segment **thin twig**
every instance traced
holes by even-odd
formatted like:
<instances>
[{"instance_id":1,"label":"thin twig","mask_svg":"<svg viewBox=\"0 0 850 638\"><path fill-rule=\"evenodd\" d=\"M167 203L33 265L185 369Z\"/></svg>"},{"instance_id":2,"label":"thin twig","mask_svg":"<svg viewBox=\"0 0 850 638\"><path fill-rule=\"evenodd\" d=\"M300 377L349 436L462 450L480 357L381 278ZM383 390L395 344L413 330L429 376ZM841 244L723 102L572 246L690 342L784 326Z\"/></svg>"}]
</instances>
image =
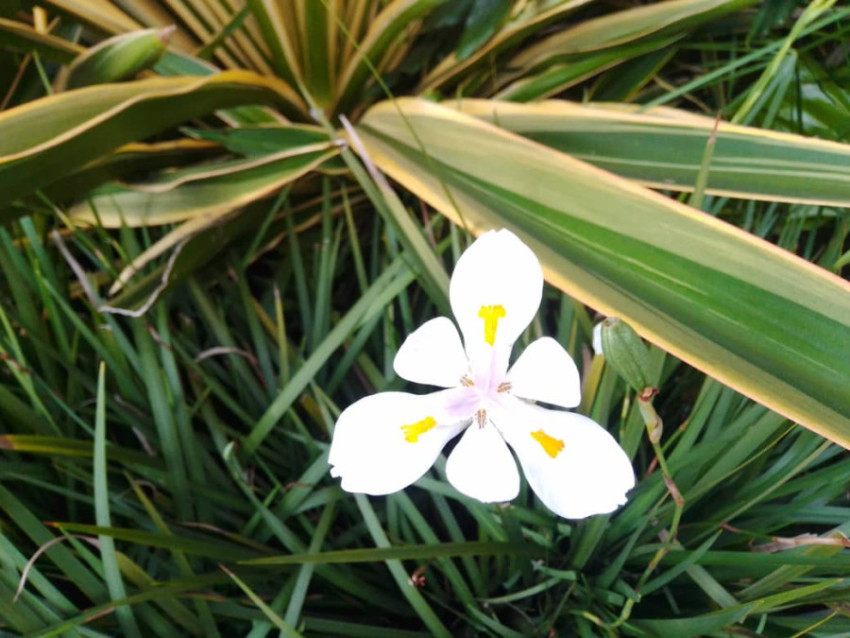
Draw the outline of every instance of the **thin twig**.
<instances>
[{"instance_id":1,"label":"thin twig","mask_svg":"<svg viewBox=\"0 0 850 638\"><path fill-rule=\"evenodd\" d=\"M54 545L62 541L76 538L84 540L99 549L100 545L97 538L80 534L70 534L56 537L40 546L27 562L22 571L20 580L14 597L13 598L13 603L17 602L25 587L29 573L40 556Z\"/></svg>"},{"instance_id":2,"label":"thin twig","mask_svg":"<svg viewBox=\"0 0 850 638\"><path fill-rule=\"evenodd\" d=\"M98 307L99 301L95 292L91 286L86 272L67 247L58 231L54 229L50 232L53 240L63 257L70 267L81 286L85 295L94 308Z\"/></svg>"},{"instance_id":3,"label":"thin twig","mask_svg":"<svg viewBox=\"0 0 850 638\"><path fill-rule=\"evenodd\" d=\"M167 288L171 274L177 259L188 241L188 238L182 241L177 245L169 258L162 276L160 283L151 294L146 302L136 310L132 310L105 305L100 306L98 310L103 313L111 313L134 318L138 318L144 315L158 299L161 293Z\"/></svg>"}]
</instances>

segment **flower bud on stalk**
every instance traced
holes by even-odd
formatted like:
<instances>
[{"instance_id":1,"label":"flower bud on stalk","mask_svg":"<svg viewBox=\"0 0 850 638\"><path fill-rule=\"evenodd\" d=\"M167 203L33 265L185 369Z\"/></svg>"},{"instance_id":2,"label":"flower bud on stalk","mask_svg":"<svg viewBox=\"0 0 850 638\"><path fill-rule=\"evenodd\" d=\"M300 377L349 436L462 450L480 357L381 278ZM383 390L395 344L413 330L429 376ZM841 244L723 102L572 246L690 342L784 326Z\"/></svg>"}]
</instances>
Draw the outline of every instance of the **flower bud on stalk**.
<instances>
[{"instance_id":1,"label":"flower bud on stalk","mask_svg":"<svg viewBox=\"0 0 850 638\"><path fill-rule=\"evenodd\" d=\"M662 437L663 425L652 404L652 398L658 391L650 385L650 365L648 349L642 340L628 324L616 318L607 318L602 322L601 335L602 347L606 360L626 381L638 394L638 406L652 443L658 443Z\"/></svg>"},{"instance_id":2,"label":"flower bud on stalk","mask_svg":"<svg viewBox=\"0 0 850 638\"><path fill-rule=\"evenodd\" d=\"M643 393L649 386L650 370L649 353L644 343L629 325L617 318L610 317L603 320L601 333L602 347L606 361L617 371L636 392Z\"/></svg>"},{"instance_id":3,"label":"flower bud on stalk","mask_svg":"<svg viewBox=\"0 0 850 638\"><path fill-rule=\"evenodd\" d=\"M145 29L115 36L89 49L76 58L71 64L62 89L73 89L93 85L120 81L132 77L139 72L153 66L165 52L175 30L173 26L160 29Z\"/></svg>"}]
</instances>

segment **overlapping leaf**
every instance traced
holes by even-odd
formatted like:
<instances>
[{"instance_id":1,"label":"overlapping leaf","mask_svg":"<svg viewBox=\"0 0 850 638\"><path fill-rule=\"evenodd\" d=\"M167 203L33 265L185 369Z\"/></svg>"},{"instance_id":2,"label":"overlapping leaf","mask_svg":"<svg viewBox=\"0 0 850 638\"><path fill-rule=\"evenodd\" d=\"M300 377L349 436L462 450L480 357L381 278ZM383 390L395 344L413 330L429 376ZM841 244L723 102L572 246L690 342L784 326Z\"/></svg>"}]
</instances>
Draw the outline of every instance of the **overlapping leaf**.
<instances>
[{"instance_id":1,"label":"overlapping leaf","mask_svg":"<svg viewBox=\"0 0 850 638\"><path fill-rule=\"evenodd\" d=\"M147 249L122 270L111 292L116 292L140 269L167 251L206 230L220 225L229 214L269 194L304 175L338 153L338 147L330 142L323 142L260 157L233 161L176 172L159 181L131 187L114 185L106 187L88 201L80 203L70 209L70 219L79 224L97 224L111 228L161 225L176 222L184 222Z\"/></svg>"},{"instance_id":2,"label":"overlapping leaf","mask_svg":"<svg viewBox=\"0 0 850 638\"><path fill-rule=\"evenodd\" d=\"M639 6L584 21L570 28L561 30L522 49L505 64L506 74L496 82L500 97L518 100L525 100L548 96L571 85L586 74L601 70L640 54L658 49L679 38L698 25L751 4L755 0L672 0Z\"/></svg>"},{"instance_id":3,"label":"overlapping leaf","mask_svg":"<svg viewBox=\"0 0 850 638\"><path fill-rule=\"evenodd\" d=\"M670 108L657 107L644 112L636 105L602 104L579 104L556 100L532 104L518 104L485 100L466 100L445 104L604 169L651 187L690 192L696 183L706 145L715 127L714 119ZM850 206L850 147L829 141L720 122L717 126L716 140L705 192L741 198Z\"/></svg>"},{"instance_id":4,"label":"overlapping leaf","mask_svg":"<svg viewBox=\"0 0 850 638\"><path fill-rule=\"evenodd\" d=\"M232 71L207 77L153 78L130 83L101 85L46 97L0 114L0 178L5 186L0 196L1 205L44 187L80 166L132 141L143 139L183 122L220 109L245 104L272 103L285 110L293 108L300 100L286 84L272 78L264 78L248 72Z\"/></svg>"},{"instance_id":5,"label":"overlapping leaf","mask_svg":"<svg viewBox=\"0 0 850 638\"><path fill-rule=\"evenodd\" d=\"M210 218L224 213L263 197L314 168L338 152L338 148L327 141L264 156L200 166L167 174L155 181L130 185L110 185L93 194L90 205L88 201L79 203L70 209L70 217L79 224L99 224L109 228L161 225L198 217Z\"/></svg>"},{"instance_id":6,"label":"overlapping leaf","mask_svg":"<svg viewBox=\"0 0 850 638\"><path fill-rule=\"evenodd\" d=\"M47 59L63 63L71 62L74 58L85 50L82 46L52 35L39 32L30 26L16 21L0 18L0 47L27 52L36 51Z\"/></svg>"},{"instance_id":7,"label":"overlapping leaf","mask_svg":"<svg viewBox=\"0 0 850 638\"><path fill-rule=\"evenodd\" d=\"M400 183L452 219L475 232L504 225L521 235L541 258L550 282L604 313L625 318L646 337L686 361L788 417L845 446L850 446L850 403L850 285L788 253L709 216L567 156L450 109L417 99L374 106L358 129L372 161Z\"/></svg>"}]
</instances>

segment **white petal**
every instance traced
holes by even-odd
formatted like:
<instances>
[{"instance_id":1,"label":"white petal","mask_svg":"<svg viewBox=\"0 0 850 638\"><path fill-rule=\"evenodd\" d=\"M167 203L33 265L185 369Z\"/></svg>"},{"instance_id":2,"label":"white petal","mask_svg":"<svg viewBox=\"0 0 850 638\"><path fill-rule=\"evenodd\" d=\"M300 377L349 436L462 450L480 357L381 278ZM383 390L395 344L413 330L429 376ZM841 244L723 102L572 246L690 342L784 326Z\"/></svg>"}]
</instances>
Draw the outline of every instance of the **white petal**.
<instances>
[{"instance_id":1,"label":"white petal","mask_svg":"<svg viewBox=\"0 0 850 638\"><path fill-rule=\"evenodd\" d=\"M519 491L519 474L514 459L502 437L493 425L488 422L481 428L474 420L449 456L446 467L447 478L454 487L466 495L484 502L503 502L511 500L516 497Z\"/></svg>"},{"instance_id":2,"label":"white petal","mask_svg":"<svg viewBox=\"0 0 850 638\"><path fill-rule=\"evenodd\" d=\"M457 386L464 375L468 374L468 362L458 332L451 320L445 317L439 317L428 321L408 336L398 351L393 364L396 374L409 381L443 387Z\"/></svg>"},{"instance_id":3,"label":"white petal","mask_svg":"<svg viewBox=\"0 0 850 638\"><path fill-rule=\"evenodd\" d=\"M532 320L541 302L543 279L542 271L536 256L516 235L506 230L485 232L463 253L458 261L451 279L450 298L453 311L464 337L464 343L471 360L480 359L479 352L493 347L510 349L513 343Z\"/></svg>"},{"instance_id":4,"label":"white petal","mask_svg":"<svg viewBox=\"0 0 850 638\"><path fill-rule=\"evenodd\" d=\"M592 347L595 355L598 356L603 355L602 338L601 334L602 328L602 320L594 326L592 334Z\"/></svg>"},{"instance_id":5,"label":"white petal","mask_svg":"<svg viewBox=\"0 0 850 638\"><path fill-rule=\"evenodd\" d=\"M549 337L544 337L531 343L508 372L507 380L511 385L511 395L570 408L577 406L581 400L580 379L577 367L571 357L557 341Z\"/></svg>"},{"instance_id":6,"label":"white petal","mask_svg":"<svg viewBox=\"0 0 850 638\"><path fill-rule=\"evenodd\" d=\"M543 503L554 512L566 518L578 519L597 514L610 513L626 502L626 494L635 484L634 474L629 458L611 435L594 421L578 414L541 408L515 399L502 403L509 406L509 411L493 415L505 438L516 452L529 484Z\"/></svg>"},{"instance_id":7,"label":"white petal","mask_svg":"<svg viewBox=\"0 0 850 638\"><path fill-rule=\"evenodd\" d=\"M433 464L446 442L462 430L465 424L450 420L446 415L457 393L453 389L422 396L397 392L379 393L357 401L342 412L336 424L329 456L331 474L342 478L341 487L347 491L378 495L399 491L419 479Z\"/></svg>"}]
</instances>

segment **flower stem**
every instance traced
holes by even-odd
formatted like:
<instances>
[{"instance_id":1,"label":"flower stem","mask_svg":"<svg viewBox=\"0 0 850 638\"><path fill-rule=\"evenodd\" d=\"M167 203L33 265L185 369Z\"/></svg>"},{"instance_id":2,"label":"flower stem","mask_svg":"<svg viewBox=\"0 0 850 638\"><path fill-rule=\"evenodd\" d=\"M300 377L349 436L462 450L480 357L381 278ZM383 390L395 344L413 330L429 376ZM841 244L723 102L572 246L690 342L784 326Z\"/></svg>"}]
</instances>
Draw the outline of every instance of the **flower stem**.
<instances>
[{"instance_id":1,"label":"flower stem","mask_svg":"<svg viewBox=\"0 0 850 638\"><path fill-rule=\"evenodd\" d=\"M647 388L642 392L638 394L638 406L646 427L648 437L655 453L656 460L669 494L675 505L669 529L659 531L659 537L663 544L655 553L645 569L634 589L637 596L626 601L617 620L604 626L608 629L615 629L623 625L629 618L633 607L640 599L641 590L667 553L674 547L681 547L676 539L685 503L671 474L660 442L663 430L663 425L652 404L652 400L657 391L653 388Z\"/></svg>"}]
</instances>

